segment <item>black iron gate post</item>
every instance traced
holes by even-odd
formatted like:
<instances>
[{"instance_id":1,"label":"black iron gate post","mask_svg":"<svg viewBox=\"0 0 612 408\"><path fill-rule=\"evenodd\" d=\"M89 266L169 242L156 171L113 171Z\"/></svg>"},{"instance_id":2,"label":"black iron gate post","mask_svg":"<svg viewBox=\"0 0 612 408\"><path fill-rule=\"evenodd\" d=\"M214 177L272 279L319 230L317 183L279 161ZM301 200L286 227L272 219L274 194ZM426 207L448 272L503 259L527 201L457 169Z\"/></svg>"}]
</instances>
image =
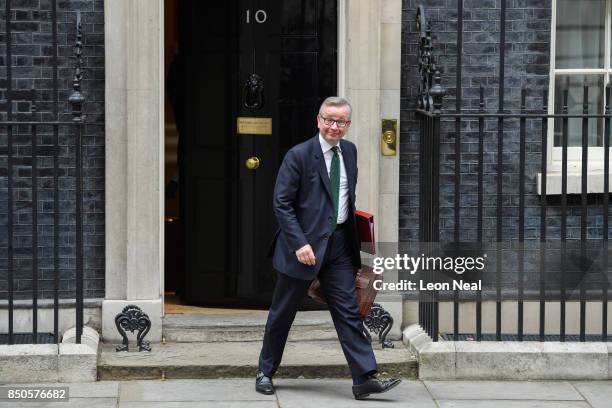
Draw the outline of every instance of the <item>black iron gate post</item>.
<instances>
[{"instance_id":1,"label":"black iron gate post","mask_svg":"<svg viewBox=\"0 0 612 408\"><path fill-rule=\"evenodd\" d=\"M419 239L422 252L430 253L440 238L439 232L440 154L440 140L442 104L446 91L441 84L441 77L434 58L430 26L426 22L424 8L420 5L417 12L417 27L420 33L419 54L419 70L420 76L417 117L421 127L420 140L420 161L419 166L420 200L419 204L420 210ZM419 291L419 323L432 338L437 341L439 328L438 292L434 291ZM432 282L435 271L427 271L424 277L426 281Z\"/></svg>"},{"instance_id":2,"label":"black iron gate post","mask_svg":"<svg viewBox=\"0 0 612 408\"><path fill-rule=\"evenodd\" d=\"M83 122L82 105L84 101L84 97L81 93L82 67L82 30L81 15L79 11L77 14L77 20L76 25L77 29L74 53L76 59L74 79L73 80L73 91L69 98L72 108L73 121L75 122L75 155L76 177L76 252L77 250L76 263L76 342L80 344L81 340L83 321L83 259L84 255L83 246L83 176L82 168L83 166L82 155L82 133Z\"/></svg>"}]
</instances>

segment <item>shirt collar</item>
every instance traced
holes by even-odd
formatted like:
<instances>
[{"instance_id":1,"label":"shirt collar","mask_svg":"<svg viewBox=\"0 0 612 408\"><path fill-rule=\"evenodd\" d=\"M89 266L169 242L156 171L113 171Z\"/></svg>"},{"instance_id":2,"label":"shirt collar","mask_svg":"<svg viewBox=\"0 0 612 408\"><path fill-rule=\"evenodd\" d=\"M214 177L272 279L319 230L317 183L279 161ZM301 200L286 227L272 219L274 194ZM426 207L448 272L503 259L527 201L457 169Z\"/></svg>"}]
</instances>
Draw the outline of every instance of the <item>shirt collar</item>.
<instances>
[{"instance_id":1,"label":"shirt collar","mask_svg":"<svg viewBox=\"0 0 612 408\"><path fill-rule=\"evenodd\" d=\"M321 147L323 154L327 153L328 151L332 149L333 145L329 144L322 136L319 131L319 133L318 136ZM340 143L338 143L337 148L338 146L338 151L341 152Z\"/></svg>"}]
</instances>

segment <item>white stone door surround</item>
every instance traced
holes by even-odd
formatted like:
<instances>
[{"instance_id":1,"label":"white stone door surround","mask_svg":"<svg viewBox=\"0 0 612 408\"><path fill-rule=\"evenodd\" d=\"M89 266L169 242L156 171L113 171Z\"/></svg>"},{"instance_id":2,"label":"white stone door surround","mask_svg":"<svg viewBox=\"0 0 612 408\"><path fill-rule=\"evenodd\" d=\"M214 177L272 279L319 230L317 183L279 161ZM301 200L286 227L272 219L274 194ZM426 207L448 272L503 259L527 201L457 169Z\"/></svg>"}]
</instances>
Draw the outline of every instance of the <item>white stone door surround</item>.
<instances>
[{"instance_id":1,"label":"white stone door surround","mask_svg":"<svg viewBox=\"0 0 612 408\"><path fill-rule=\"evenodd\" d=\"M105 56L106 66L105 105L105 141L106 247L105 298L102 309L103 336L104 340L120 340L113 319L126 305L136 304L148 314L153 326L147 338L152 341L161 341L161 320L163 312L163 228L164 196L163 191L164 135L163 96L164 88L163 55L163 0L105 0ZM378 241L398 242L399 149L396 156L382 157L380 152L381 118L397 119L399 132L400 100L401 0L339 0L339 94L346 96L353 104L353 125L347 137L358 145L358 165L360 170L357 191L357 207L375 215ZM383 303L396 321L393 334L398 335L402 319L402 306L400 298Z\"/></svg>"},{"instance_id":2,"label":"white stone door surround","mask_svg":"<svg viewBox=\"0 0 612 408\"><path fill-rule=\"evenodd\" d=\"M105 190L106 238L105 297L102 308L102 335L105 340L119 340L120 336L115 327L114 318L126 305L133 304L139 306L151 319L152 327L146 338L153 342L161 340L161 329L163 282L163 136L163 83L163 0L105 0L105 24Z\"/></svg>"}]
</instances>

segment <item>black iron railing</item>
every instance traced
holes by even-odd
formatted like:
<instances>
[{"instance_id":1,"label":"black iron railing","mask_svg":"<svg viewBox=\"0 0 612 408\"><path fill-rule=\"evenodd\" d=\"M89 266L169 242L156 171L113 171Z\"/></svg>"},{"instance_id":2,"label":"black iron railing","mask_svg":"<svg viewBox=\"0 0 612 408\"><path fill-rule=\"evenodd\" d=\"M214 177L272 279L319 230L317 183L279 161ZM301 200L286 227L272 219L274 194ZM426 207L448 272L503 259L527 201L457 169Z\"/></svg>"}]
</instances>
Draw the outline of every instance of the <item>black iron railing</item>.
<instances>
[{"instance_id":1,"label":"black iron railing","mask_svg":"<svg viewBox=\"0 0 612 408\"><path fill-rule=\"evenodd\" d=\"M563 91L563 107L560 113L549 114L547 92L543 91L538 109L527 109L526 100L527 91L522 88L519 110L504 110L505 1L501 0L500 21L499 101L496 112L487 109L482 85L479 91L479 110L461 110L461 58L457 58L455 110L445 110L443 106L445 92L436 62L430 26L426 22L424 8L419 5L417 13L417 26L420 36L419 70L421 77L416 113L420 131L420 242L426 243L461 243L465 227L463 211L468 207L474 211L470 214L471 221L475 220L475 242L482 248L490 248L496 256L487 291L478 291L471 300L475 302L475 339L479 341L492 336L483 336L483 294L495 302L495 332L492 338L498 341L510 334L502 332L502 300L516 300L516 333L510 333L520 341L526 339L524 302L528 300L539 302L539 341L556 339L564 342L569 334L566 329L566 305L570 298L579 302L579 341L594 338L586 335L587 301L599 302L601 309L601 331L597 339L607 341L608 333L609 217L610 103L610 85L605 88L605 112L595 113L589 111L589 86L583 86L583 108L581 114L569 114L568 109L568 89ZM456 290L449 294L436 291L419 293L419 323L436 342L439 336L439 304L442 296L453 303L453 339L461 338L459 307L462 293ZM589 119L603 119L603 184L600 197L593 199L588 189ZM537 204L539 208L539 233L526 236L526 186L538 179L533 172L535 163L527 163L527 146L537 138L533 129L540 131L539 168L540 191ZM561 124L561 193L550 201L547 168L549 148L549 121L557 119ZM581 120L581 152L580 193L575 195L568 194L568 124L570 120ZM462 170L463 126L468 122L477 127L477 149L470 164L476 174L468 186L478 198L470 206L462 205L462 189L466 172ZM504 166L510 161L518 168L516 183L512 187L512 193L518 197L516 218L505 214ZM452 238L441 233L449 226L441 226L441 175L451 175L453 194L445 192L446 220L452 219ZM559 306L559 337L549 336L546 330L546 303L552 300ZM502 273L509 252L516 258L513 284L504 286ZM496 144L494 172L485 174L485 143ZM579 213L579 237L568 236L568 218L572 209L574 218ZM458 0L457 49L461 56L463 3ZM580 259L578 270L582 279L571 284L572 273L569 256L576 256ZM504 151L504 139L518 133L518 151ZM550 209L560 216L559 234L550 234ZM588 216L599 212L596 224L598 238L590 238ZM599 277L596 285L588 286L583 278L590 267ZM495 236L489 242L484 235L485 222L494 220L488 227L495 229ZM495 201L495 212L485 220L486 199ZM516 223L516 236L509 237L506 230L509 218ZM440 149L442 143L455 149L443 161ZM595 269L588 259L594 248L600 254ZM511 240L514 250L505 253L501 248ZM509 125L518 120L518 128ZM453 173L448 172L448 166L453 166Z\"/></svg>"},{"instance_id":2,"label":"black iron railing","mask_svg":"<svg viewBox=\"0 0 612 408\"><path fill-rule=\"evenodd\" d=\"M50 56L52 71L52 120L41 120L49 116L47 111L43 116L38 110L40 92L33 88L27 92L14 89L12 43L12 15L11 2L7 0L5 12L6 42L6 84L4 105L6 106L5 120L0 120L0 131L6 130L6 153L0 156L7 165L1 169L6 175L6 191L7 215L6 219L7 245L6 269L0 269L0 280L7 280L8 333L0 337L8 344L27 341L37 343L41 337L38 327L40 263L39 254L39 191L40 187L39 178L39 162L52 160L53 200L53 249L52 253L53 287L53 342L59 343L60 234L60 174L69 174L67 167L73 167L59 162L66 157L59 152L68 146L74 151L73 161L75 192L74 204L75 224L74 242L75 252L75 268L76 342L81 343L83 320L83 185L82 140L84 117L82 109L84 98L81 92L82 68L82 31L81 14L77 12L74 54L76 61L71 93L68 101L72 108L72 120L59 120L62 116L59 110L58 46L57 0L51 0L52 52ZM16 166L23 167L31 162L30 174L31 200L31 248L28 252L31 257L32 333L14 333L16 278L15 217L16 213L15 193L24 190L24 185L15 180ZM39 143L43 136L39 129L51 129L52 143L43 145ZM20 108L16 113L12 105L25 103L30 105L29 113ZM24 149L24 139L29 133L30 149Z\"/></svg>"}]
</instances>

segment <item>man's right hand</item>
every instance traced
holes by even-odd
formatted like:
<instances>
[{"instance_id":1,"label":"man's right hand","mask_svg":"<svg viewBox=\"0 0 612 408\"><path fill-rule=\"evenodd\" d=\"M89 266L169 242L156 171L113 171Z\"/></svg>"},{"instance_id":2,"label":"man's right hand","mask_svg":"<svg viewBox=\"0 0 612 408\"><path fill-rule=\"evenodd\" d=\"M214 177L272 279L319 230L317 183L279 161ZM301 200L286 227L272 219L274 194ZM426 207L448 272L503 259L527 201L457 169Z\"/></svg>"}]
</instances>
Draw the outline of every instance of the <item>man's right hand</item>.
<instances>
[{"instance_id":1,"label":"man's right hand","mask_svg":"<svg viewBox=\"0 0 612 408\"><path fill-rule=\"evenodd\" d=\"M295 252L298 260L300 263L311 266L314 266L316 262L315 256L313 251L310 245L308 244L299 249Z\"/></svg>"}]
</instances>

